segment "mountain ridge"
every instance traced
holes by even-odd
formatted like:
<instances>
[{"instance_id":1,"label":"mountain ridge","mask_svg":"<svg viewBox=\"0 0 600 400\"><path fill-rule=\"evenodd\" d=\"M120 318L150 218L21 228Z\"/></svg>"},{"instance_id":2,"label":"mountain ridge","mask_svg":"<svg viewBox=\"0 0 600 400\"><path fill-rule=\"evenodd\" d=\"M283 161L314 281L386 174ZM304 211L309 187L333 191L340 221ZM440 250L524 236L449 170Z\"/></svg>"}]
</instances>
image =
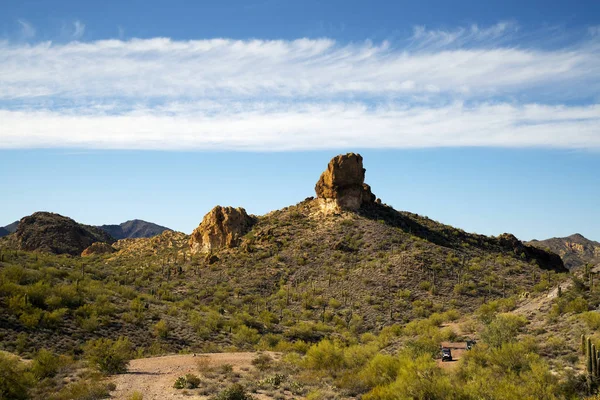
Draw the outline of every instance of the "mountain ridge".
<instances>
[{"instance_id":1,"label":"mountain ridge","mask_svg":"<svg viewBox=\"0 0 600 400\"><path fill-rule=\"evenodd\" d=\"M116 239L118 240L132 238L148 238L162 233L167 230L171 230L171 229L154 223L138 219L132 219L119 224L109 224L97 226L96 227L106 232Z\"/></svg>"},{"instance_id":2,"label":"mountain ridge","mask_svg":"<svg viewBox=\"0 0 600 400\"><path fill-rule=\"evenodd\" d=\"M541 240L533 240L526 243L539 248L547 249L561 256L566 266L571 270L578 268L587 264L600 264L600 242L591 240L578 233L563 237L557 237Z\"/></svg>"}]
</instances>

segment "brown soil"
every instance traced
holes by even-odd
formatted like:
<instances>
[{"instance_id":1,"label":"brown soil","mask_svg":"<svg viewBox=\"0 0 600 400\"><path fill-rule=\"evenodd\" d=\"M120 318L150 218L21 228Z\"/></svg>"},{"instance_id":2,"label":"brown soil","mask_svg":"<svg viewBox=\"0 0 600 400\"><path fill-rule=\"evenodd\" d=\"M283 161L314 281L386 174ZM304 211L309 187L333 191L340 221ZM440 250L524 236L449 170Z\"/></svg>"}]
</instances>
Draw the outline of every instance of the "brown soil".
<instances>
[{"instance_id":1,"label":"brown soil","mask_svg":"<svg viewBox=\"0 0 600 400\"><path fill-rule=\"evenodd\" d=\"M211 367L218 367L228 363L233 366L233 372L242 373L254 368L251 363L257 353L247 352L242 353L218 353L191 355L175 355L132 360L127 373L115 376L110 379L116 384L116 389L112 394L112 398L125 400L134 392L140 392L145 400L182 399L205 399L209 397L196 394L189 390L182 390L174 389L173 385L177 378L191 373L199 376L198 361L205 357L209 358ZM274 358L279 358L279 354L269 353ZM263 398L259 394L256 398Z\"/></svg>"}]
</instances>

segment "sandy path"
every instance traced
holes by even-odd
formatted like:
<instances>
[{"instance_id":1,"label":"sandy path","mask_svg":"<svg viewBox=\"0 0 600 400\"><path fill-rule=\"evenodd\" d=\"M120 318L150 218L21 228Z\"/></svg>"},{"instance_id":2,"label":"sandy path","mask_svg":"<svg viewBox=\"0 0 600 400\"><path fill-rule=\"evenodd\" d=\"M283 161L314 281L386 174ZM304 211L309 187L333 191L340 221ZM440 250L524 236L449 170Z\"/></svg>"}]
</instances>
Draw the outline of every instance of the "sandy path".
<instances>
[{"instance_id":1,"label":"sandy path","mask_svg":"<svg viewBox=\"0 0 600 400\"><path fill-rule=\"evenodd\" d=\"M208 357L211 361L211 365L217 367L226 364L231 364L235 373L252 367L251 361L256 357L256 353L249 352L245 353L216 353L197 355L176 355L141 359L131 360L127 374L116 375L110 379L118 386L112 394L112 398L125 400L135 391L142 393L144 400L178 399L203 399L207 397L196 395L184 394L182 390L173 389L173 384L178 377L190 373L199 375L197 364L200 357Z\"/></svg>"},{"instance_id":2,"label":"sandy path","mask_svg":"<svg viewBox=\"0 0 600 400\"><path fill-rule=\"evenodd\" d=\"M452 369L457 367L458 365L457 361L461 358L466 351L466 342L442 342L440 346L450 348L451 350L453 361L448 362L448 361L442 363L441 359L437 359L436 362L438 366L444 369Z\"/></svg>"}]
</instances>

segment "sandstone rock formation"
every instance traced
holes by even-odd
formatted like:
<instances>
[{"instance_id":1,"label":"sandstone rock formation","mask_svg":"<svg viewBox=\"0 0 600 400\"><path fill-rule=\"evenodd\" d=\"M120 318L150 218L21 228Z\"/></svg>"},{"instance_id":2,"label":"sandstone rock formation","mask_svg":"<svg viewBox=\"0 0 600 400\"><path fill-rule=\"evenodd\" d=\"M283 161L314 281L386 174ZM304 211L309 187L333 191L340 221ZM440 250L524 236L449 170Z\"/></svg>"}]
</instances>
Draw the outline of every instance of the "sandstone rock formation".
<instances>
[{"instance_id":1,"label":"sandstone rock formation","mask_svg":"<svg viewBox=\"0 0 600 400\"><path fill-rule=\"evenodd\" d=\"M318 198L333 201L338 208L350 210L357 210L363 205L375 202L376 196L372 194L370 186L364 183L365 171L363 167L362 158L359 154L350 153L343 155L339 155L333 158L329 163L326 171L321 174L320 178L315 187L315 190Z\"/></svg>"},{"instance_id":2,"label":"sandstone rock formation","mask_svg":"<svg viewBox=\"0 0 600 400\"><path fill-rule=\"evenodd\" d=\"M84 250L81 254L82 257L90 256L93 255L110 254L116 251L110 244L103 242L95 242Z\"/></svg>"},{"instance_id":3,"label":"sandstone rock formation","mask_svg":"<svg viewBox=\"0 0 600 400\"><path fill-rule=\"evenodd\" d=\"M239 208L216 206L204 217L202 223L196 228L192 234L189 242L192 253L209 253L216 250L235 247L239 245L243 235L247 233L255 222L255 219L247 214L243 208Z\"/></svg>"}]
</instances>

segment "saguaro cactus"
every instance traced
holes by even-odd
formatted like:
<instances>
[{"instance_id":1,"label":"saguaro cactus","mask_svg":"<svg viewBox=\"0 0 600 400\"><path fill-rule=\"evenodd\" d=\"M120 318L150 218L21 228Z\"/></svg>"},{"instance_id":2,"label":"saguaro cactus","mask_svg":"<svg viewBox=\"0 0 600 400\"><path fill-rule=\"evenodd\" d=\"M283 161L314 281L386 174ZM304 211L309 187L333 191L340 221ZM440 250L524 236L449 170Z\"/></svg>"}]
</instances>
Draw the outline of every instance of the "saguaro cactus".
<instances>
[{"instance_id":1,"label":"saguaro cactus","mask_svg":"<svg viewBox=\"0 0 600 400\"><path fill-rule=\"evenodd\" d=\"M598 367L596 354L596 348L594 344L592 344L591 347L591 352L590 357L592 361L592 376L596 377L598 374Z\"/></svg>"},{"instance_id":2,"label":"saguaro cactus","mask_svg":"<svg viewBox=\"0 0 600 400\"><path fill-rule=\"evenodd\" d=\"M588 375L591 376L593 369L592 371L593 366L592 361L592 348L591 339L587 337L586 363Z\"/></svg>"}]
</instances>

